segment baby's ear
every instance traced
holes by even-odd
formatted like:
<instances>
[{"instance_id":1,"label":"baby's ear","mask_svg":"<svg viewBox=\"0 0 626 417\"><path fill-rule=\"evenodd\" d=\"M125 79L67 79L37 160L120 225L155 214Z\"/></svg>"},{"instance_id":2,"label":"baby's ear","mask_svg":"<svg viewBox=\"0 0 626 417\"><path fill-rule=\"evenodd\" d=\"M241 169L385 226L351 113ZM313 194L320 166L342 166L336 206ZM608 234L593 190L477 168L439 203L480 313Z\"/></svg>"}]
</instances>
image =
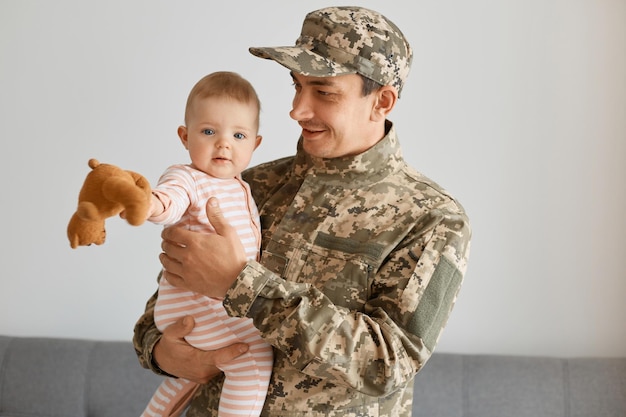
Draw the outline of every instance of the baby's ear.
<instances>
[{"instance_id":1,"label":"baby's ear","mask_svg":"<svg viewBox=\"0 0 626 417\"><path fill-rule=\"evenodd\" d=\"M188 149L188 131L186 126L182 125L178 127L177 132L178 135L185 149Z\"/></svg>"}]
</instances>

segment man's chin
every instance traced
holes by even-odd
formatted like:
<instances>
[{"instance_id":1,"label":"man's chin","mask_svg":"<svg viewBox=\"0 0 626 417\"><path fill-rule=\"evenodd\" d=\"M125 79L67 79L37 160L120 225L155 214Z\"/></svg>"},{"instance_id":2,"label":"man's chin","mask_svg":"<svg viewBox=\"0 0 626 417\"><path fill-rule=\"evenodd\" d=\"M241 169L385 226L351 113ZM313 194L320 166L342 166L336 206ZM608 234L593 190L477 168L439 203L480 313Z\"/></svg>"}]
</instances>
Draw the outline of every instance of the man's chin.
<instances>
[{"instance_id":1,"label":"man's chin","mask_svg":"<svg viewBox=\"0 0 626 417\"><path fill-rule=\"evenodd\" d=\"M328 158L333 156L329 156L331 152L325 141L321 140L308 140L304 137L303 144L303 149L310 155L314 157Z\"/></svg>"}]
</instances>

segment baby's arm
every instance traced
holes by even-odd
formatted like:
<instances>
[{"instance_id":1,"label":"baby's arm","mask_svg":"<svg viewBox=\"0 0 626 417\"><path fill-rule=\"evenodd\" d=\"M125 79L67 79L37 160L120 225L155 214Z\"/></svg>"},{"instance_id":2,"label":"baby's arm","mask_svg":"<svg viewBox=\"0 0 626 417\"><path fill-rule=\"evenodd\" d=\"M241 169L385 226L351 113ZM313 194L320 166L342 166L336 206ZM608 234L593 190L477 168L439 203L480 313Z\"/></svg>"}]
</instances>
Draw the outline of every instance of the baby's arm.
<instances>
[{"instance_id":1,"label":"baby's arm","mask_svg":"<svg viewBox=\"0 0 626 417\"><path fill-rule=\"evenodd\" d=\"M150 203L150 207L147 214L147 219L161 215L166 209L166 203L164 202L153 192L151 195Z\"/></svg>"},{"instance_id":2,"label":"baby's arm","mask_svg":"<svg viewBox=\"0 0 626 417\"><path fill-rule=\"evenodd\" d=\"M162 175L159 180L157 186L152 188L149 221L156 224L167 226L178 222L189 208L196 193L196 185L195 180L187 168L183 165L174 165L169 167Z\"/></svg>"},{"instance_id":3,"label":"baby's arm","mask_svg":"<svg viewBox=\"0 0 626 417\"><path fill-rule=\"evenodd\" d=\"M149 221L158 224L166 224L169 222L180 220L180 215L176 214L172 219L172 213L168 212L172 205L172 200L169 195L164 192L157 190L152 190L149 213L147 219Z\"/></svg>"}]
</instances>

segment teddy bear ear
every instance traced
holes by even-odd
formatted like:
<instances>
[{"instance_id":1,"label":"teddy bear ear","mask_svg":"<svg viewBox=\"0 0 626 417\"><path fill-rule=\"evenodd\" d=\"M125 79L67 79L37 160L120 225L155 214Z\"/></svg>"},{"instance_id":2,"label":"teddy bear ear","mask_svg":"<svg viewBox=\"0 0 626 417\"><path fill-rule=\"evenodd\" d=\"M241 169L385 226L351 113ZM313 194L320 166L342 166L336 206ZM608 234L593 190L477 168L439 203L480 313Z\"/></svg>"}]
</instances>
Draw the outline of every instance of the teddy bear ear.
<instances>
[{"instance_id":1,"label":"teddy bear ear","mask_svg":"<svg viewBox=\"0 0 626 417\"><path fill-rule=\"evenodd\" d=\"M77 211L70 220L67 230L67 234L71 248L75 249L79 246L88 246L92 244L100 245L104 243L106 238L106 232L103 220L99 221L91 221L85 220L78 215Z\"/></svg>"},{"instance_id":2,"label":"teddy bear ear","mask_svg":"<svg viewBox=\"0 0 626 417\"><path fill-rule=\"evenodd\" d=\"M100 165L100 163L97 159L93 158L91 158L88 162L88 166L93 169Z\"/></svg>"}]
</instances>

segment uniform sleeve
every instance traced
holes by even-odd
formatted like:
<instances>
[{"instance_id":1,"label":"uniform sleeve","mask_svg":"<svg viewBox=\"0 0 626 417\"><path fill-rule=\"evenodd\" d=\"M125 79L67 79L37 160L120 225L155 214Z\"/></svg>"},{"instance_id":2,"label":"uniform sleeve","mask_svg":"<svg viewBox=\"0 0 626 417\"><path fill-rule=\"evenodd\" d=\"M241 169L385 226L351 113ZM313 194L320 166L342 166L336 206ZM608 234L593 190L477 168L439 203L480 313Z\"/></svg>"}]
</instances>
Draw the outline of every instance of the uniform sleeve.
<instances>
[{"instance_id":1,"label":"uniform sleeve","mask_svg":"<svg viewBox=\"0 0 626 417\"><path fill-rule=\"evenodd\" d=\"M153 361L152 355L153 349L156 344L160 339L161 335L154 322L154 307L157 297L157 292L147 301L144 313L135 324L133 338L133 345L141 366L158 374L164 374Z\"/></svg>"},{"instance_id":2,"label":"uniform sleeve","mask_svg":"<svg viewBox=\"0 0 626 417\"><path fill-rule=\"evenodd\" d=\"M469 252L470 228L466 214L453 201L446 206L434 209L416 223L409 234L396 245L376 271L370 286L370 293L362 309L352 310L332 302L324 293L308 284L299 283L292 279L288 281L273 273L258 262L248 262L227 294L224 304L230 315L251 318L266 340L286 355L293 366L314 377L331 379L334 383L345 384L368 395L384 396L403 386L412 379L430 357L448 318L463 280Z\"/></svg>"}]
</instances>

